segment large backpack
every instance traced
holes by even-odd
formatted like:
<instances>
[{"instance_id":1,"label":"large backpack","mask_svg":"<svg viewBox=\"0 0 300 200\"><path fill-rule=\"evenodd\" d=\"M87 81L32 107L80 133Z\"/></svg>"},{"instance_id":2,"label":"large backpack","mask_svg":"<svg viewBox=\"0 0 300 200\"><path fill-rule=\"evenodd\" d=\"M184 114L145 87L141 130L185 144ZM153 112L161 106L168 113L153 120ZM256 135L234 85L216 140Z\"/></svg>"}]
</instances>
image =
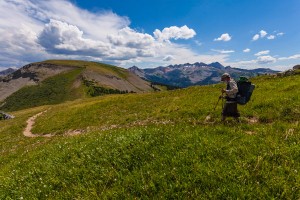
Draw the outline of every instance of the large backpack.
<instances>
[{"instance_id":1,"label":"large backpack","mask_svg":"<svg viewBox=\"0 0 300 200\"><path fill-rule=\"evenodd\" d=\"M252 84L248 79L248 78L241 76L239 80L237 82L238 91L237 96L237 103L241 105L245 105L250 99L254 89L255 89L255 85Z\"/></svg>"}]
</instances>

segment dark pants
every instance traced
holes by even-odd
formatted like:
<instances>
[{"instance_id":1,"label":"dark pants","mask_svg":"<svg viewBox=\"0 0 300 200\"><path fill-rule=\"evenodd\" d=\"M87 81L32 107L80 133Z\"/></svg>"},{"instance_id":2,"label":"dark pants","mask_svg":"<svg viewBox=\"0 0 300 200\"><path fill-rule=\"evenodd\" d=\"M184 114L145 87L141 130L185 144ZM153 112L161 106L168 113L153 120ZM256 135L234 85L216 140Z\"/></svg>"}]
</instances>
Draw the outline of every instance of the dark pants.
<instances>
[{"instance_id":1,"label":"dark pants","mask_svg":"<svg viewBox=\"0 0 300 200\"><path fill-rule=\"evenodd\" d=\"M238 111L237 106L237 102L231 101L226 101L225 105L222 112L222 118L225 119L227 117L232 117L236 118L240 117L240 113Z\"/></svg>"}]
</instances>

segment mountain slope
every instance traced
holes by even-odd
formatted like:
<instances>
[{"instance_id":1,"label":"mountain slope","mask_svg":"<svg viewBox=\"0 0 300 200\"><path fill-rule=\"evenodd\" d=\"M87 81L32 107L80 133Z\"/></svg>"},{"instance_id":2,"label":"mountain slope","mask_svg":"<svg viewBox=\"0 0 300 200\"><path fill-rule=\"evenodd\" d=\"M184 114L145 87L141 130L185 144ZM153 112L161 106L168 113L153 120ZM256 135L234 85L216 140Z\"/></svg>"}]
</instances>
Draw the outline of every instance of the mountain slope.
<instances>
[{"instance_id":1,"label":"mountain slope","mask_svg":"<svg viewBox=\"0 0 300 200\"><path fill-rule=\"evenodd\" d=\"M125 69L99 63L81 61L59 60L51 60L43 62L34 63L27 65L13 73L0 79L0 101L4 99L4 103L0 108L6 110L13 110L48 104L60 103L67 100L73 100L79 98L83 98L87 96L96 96L104 94L121 93L135 92L136 93L149 91L153 91L150 83L143 80L134 74Z\"/></svg>"},{"instance_id":2,"label":"mountain slope","mask_svg":"<svg viewBox=\"0 0 300 200\"><path fill-rule=\"evenodd\" d=\"M128 69L137 75L152 82L156 82L181 87L186 87L196 85L201 85L212 84L220 82L220 77L224 72L230 73L232 77L237 79L240 76L245 76L252 77L258 74L270 74L278 72L276 71L262 68L251 70L240 69L238 68L225 67L218 62L208 64L196 62L197 63L191 64L190 63L175 65L170 65L166 67L162 67L143 69L139 69L138 67L134 66Z\"/></svg>"},{"instance_id":3,"label":"mountain slope","mask_svg":"<svg viewBox=\"0 0 300 200\"><path fill-rule=\"evenodd\" d=\"M52 106L44 106L13 112L14 119L0 122L0 199L174 199L297 199L300 195L299 185L300 139L300 128L299 124L300 114L300 73L284 77L262 76L251 80L257 86L248 105L239 107L242 117L242 124L229 119L227 124L220 123L221 104L212 115L214 120L207 124L203 121L212 110L224 85L204 86L197 86L179 90L154 93L116 95L83 99ZM27 119L42 111L47 111L38 117L32 130L34 134L55 134L53 137L26 138L22 135ZM80 134L72 137L68 135L71 130L77 130Z\"/></svg>"}]
</instances>

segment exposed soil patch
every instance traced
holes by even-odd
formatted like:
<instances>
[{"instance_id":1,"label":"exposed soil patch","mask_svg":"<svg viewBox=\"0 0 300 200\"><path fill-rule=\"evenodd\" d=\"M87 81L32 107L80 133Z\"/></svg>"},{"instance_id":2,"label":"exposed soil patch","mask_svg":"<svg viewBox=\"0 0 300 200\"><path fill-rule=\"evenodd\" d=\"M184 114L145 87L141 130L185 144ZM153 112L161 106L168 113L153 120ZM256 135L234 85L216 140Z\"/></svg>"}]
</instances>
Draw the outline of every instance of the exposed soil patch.
<instances>
[{"instance_id":1,"label":"exposed soil patch","mask_svg":"<svg viewBox=\"0 0 300 200\"><path fill-rule=\"evenodd\" d=\"M250 124L258 123L259 121L260 120L256 117L249 117L251 118L246 118L247 122Z\"/></svg>"},{"instance_id":2,"label":"exposed soil patch","mask_svg":"<svg viewBox=\"0 0 300 200\"><path fill-rule=\"evenodd\" d=\"M86 131L77 129L75 130L69 130L67 131L62 135L67 136L74 136L79 135L84 133Z\"/></svg>"}]
</instances>

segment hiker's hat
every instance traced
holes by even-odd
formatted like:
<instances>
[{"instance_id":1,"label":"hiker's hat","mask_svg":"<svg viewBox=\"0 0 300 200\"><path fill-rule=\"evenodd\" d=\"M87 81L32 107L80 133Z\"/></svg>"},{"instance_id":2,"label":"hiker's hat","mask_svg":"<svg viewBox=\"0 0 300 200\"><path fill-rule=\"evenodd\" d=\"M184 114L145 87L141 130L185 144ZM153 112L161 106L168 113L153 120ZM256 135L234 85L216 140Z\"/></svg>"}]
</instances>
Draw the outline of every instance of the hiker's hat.
<instances>
[{"instance_id":1,"label":"hiker's hat","mask_svg":"<svg viewBox=\"0 0 300 200\"><path fill-rule=\"evenodd\" d=\"M221 81L226 80L224 79L231 76L227 73L224 73L221 77Z\"/></svg>"}]
</instances>

